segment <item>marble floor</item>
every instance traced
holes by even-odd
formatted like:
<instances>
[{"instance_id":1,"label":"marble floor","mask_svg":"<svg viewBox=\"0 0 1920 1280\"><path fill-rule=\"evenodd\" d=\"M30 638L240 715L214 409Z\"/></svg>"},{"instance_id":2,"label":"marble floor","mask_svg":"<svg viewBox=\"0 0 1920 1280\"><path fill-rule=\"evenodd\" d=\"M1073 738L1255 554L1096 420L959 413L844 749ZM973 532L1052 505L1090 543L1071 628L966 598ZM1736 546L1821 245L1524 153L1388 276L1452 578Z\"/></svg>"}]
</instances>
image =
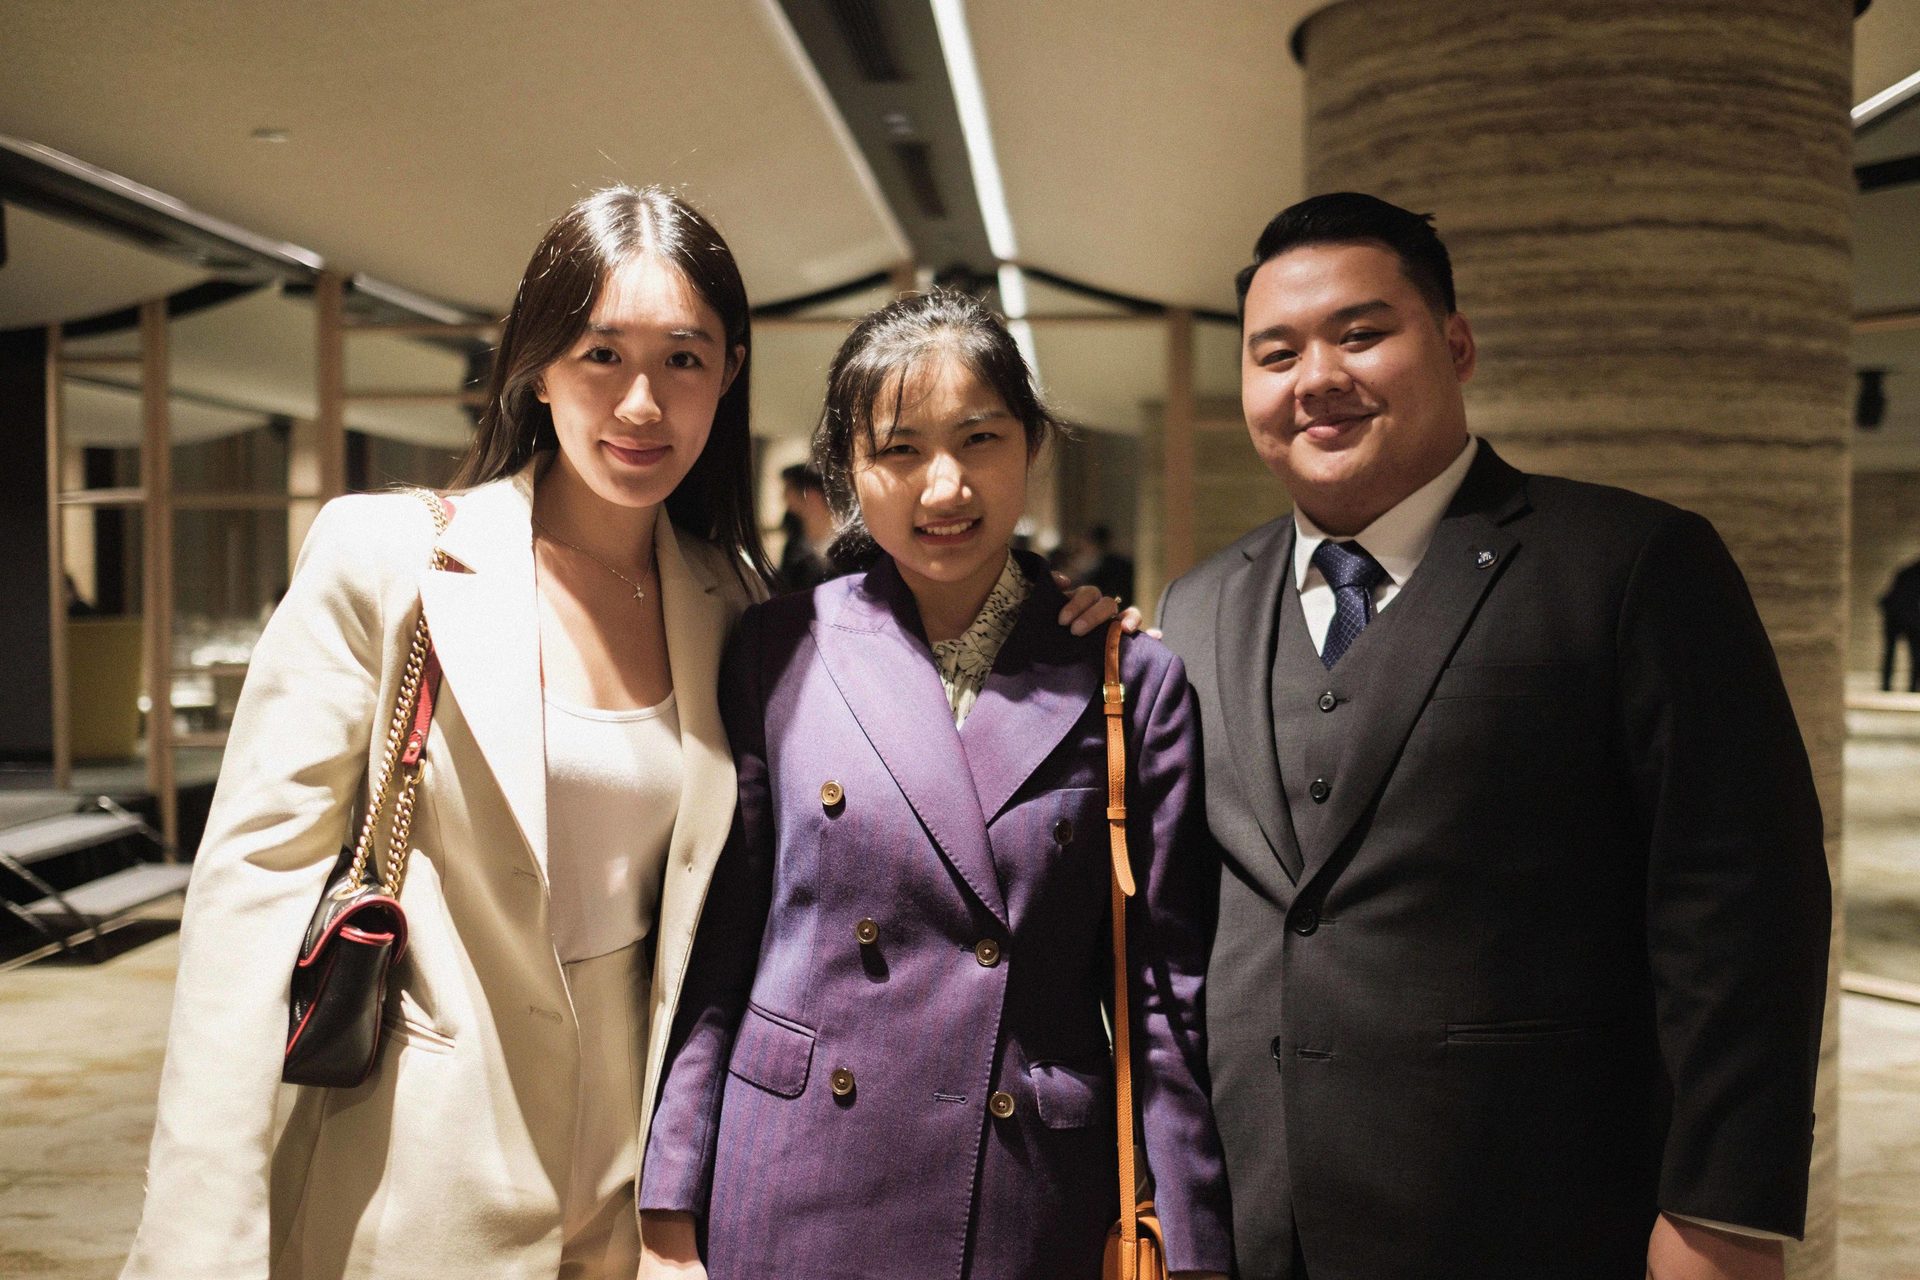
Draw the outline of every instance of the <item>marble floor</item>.
<instances>
[{"instance_id":1,"label":"marble floor","mask_svg":"<svg viewBox=\"0 0 1920 1280\"><path fill-rule=\"evenodd\" d=\"M43 964L0 976L0 1238L0 1276L25 1280L103 1280L114 1275L136 1223L178 940L165 934L118 954L97 967ZM1840 1277L1844 1280L1913 1280L1920 1275L1920 1007L1860 996L1842 998Z\"/></svg>"},{"instance_id":2,"label":"marble floor","mask_svg":"<svg viewBox=\"0 0 1920 1280\"><path fill-rule=\"evenodd\" d=\"M102 965L42 964L0 976L0 1276L25 1280L101 1280L116 1273L138 1215L144 1163L178 947L161 908L152 922L131 928ZM1841 1003L1840 1267L1841 1280L1916 1280L1920 1275L1920 1005L1849 994ZM1920 985L1920 714L1902 709L1858 708L1850 712L1847 757L1847 970Z\"/></svg>"},{"instance_id":3,"label":"marble floor","mask_svg":"<svg viewBox=\"0 0 1920 1280\"><path fill-rule=\"evenodd\" d=\"M1845 969L1849 971L1920 986L1920 695L1906 695L1879 706L1852 705L1847 714L1848 738L1845 750L1845 846L1842 875L1845 893Z\"/></svg>"}]
</instances>

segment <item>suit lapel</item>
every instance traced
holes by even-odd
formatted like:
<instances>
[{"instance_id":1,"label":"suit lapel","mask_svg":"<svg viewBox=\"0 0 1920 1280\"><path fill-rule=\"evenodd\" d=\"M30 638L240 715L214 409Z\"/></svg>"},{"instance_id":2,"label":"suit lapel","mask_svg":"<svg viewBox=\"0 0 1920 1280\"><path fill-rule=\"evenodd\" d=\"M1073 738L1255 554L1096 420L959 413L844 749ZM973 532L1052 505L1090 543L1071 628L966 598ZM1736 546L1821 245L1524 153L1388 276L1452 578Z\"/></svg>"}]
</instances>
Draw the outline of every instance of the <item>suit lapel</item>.
<instances>
[{"instance_id":1,"label":"suit lapel","mask_svg":"<svg viewBox=\"0 0 1920 1280\"><path fill-rule=\"evenodd\" d=\"M1521 546L1518 535L1505 524L1525 510L1524 477L1497 457L1485 443L1412 577L1382 616L1386 624L1370 626L1348 655L1366 645L1373 678L1356 697L1354 710L1365 725L1347 749L1325 816L1325 839L1318 842L1310 876L1348 838L1355 824L1371 808L1434 686L1486 596Z\"/></svg>"},{"instance_id":2,"label":"suit lapel","mask_svg":"<svg viewBox=\"0 0 1920 1280\"><path fill-rule=\"evenodd\" d=\"M984 817L965 754L909 592L889 560L883 557L862 583L852 586L834 617L812 624L820 659L856 721L941 853L984 905L1004 924L1009 923L1004 898L989 851Z\"/></svg>"},{"instance_id":3,"label":"suit lapel","mask_svg":"<svg viewBox=\"0 0 1920 1280\"><path fill-rule=\"evenodd\" d=\"M1099 648L1105 629L1079 638L1056 622L1065 599L1045 576L1036 579L1014 628L1005 641L960 734L982 813L989 824L1080 720L1100 689Z\"/></svg>"},{"instance_id":4,"label":"suit lapel","mask_svg":"<svg viewBox=\"0 0 1920 1280\"><path fill-rule=\"evenodd\" d=\"M1222 581L1215 629L1218 694L1226 723L1225 741L1235 745L1231 751L1244 791L1268 845L1291 881L1298 881L1304 862L1282 788L1272 721L1272 668L1281 590L1289 589L1294 535L1292 519L1276 521L1268 537L1243 549L1244 560Z\"/></svg>"},{"instance_id":5,"label":"suit lapel","mask_svg":"<svg viewBox=\"0 0 1920 1280\"><path fill-rule=\"evenodd\" d=\"M423 572L420 595L445 682L503 793L535 863L544 876L547 851L544 733L539 662L538 618L530 524L532 468L510 479L485 485L453 498L454 514L438 545L455 563L444 570Z\"/></svg>"}]
</instances>

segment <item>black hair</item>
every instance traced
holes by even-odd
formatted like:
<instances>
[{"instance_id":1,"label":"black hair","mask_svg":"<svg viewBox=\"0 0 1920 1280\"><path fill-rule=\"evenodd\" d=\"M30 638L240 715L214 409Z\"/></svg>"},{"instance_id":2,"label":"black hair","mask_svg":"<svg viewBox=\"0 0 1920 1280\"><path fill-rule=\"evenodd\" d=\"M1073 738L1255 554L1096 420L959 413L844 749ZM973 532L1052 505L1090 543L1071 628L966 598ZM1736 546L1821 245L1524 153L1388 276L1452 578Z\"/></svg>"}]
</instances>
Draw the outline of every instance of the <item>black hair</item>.
<instances>
[{"instance_id":1,"label":"black hair","mask_svg":"<svg viewBox=\"0 0 1920 1280\"><path fill-rule=\"evenodd\" d=\"M475 438L453 481L455 489L477 485L518 472L538 450L558 447L550 409L535 394L540 374L580 339L610 272L644 254L675 267L721 320L727 360L741 347L740 365L717 407L706 444L686 476L664 502L676 526L719 546L739 574L743 561L764 576L771 574L753 513L749 424L751 339L748 297L737 265L722 235L683 198L662 188L615 186L585 196L551 226L533 252L502 329Z\"/></svg>"},{"instance_id":2,"label":"black hair","mask_svg":"<svg viewBox=\"0 0 1920 1280\"><path fill-rule=\"evenodd\" d=\"M1372 195L1353 192L1340 192L1311 197L1282 210L1265 226L1256 243L1252 261L1237 274L1235 282L1239 314L1244 321L1245 301L1254 276L1263 264L1292 249L1314 244L1375 243L1391 251L1398 259L1403 275L1414 285L1439 320L1457 311L1450 255L1433 228L1434 214L1417 214Z\"/></svg>"},{"instance_id":3,"label":"black hair","mask_svg":"<svg viewBox=\"0 0 1920 1280\"><path fill-rule=\"evenodd\" d=\"M870 560L877 551L861 516L853 480L862 443L871 455L884 445L875 434L875 410L885 396L892 396L897 422L911 373L928 357L943 354L956 358L998 396L1023 429L1031 458L1062 425L1034 388L1031 372L1007 326L989 308L969 294L938 288L925 293L907 295L869 314L855 325L830 364L824 407L812 438L812 455L835 519L835 535L828 554L839 564L854 566Z\"/></svg>"}]
</instances>

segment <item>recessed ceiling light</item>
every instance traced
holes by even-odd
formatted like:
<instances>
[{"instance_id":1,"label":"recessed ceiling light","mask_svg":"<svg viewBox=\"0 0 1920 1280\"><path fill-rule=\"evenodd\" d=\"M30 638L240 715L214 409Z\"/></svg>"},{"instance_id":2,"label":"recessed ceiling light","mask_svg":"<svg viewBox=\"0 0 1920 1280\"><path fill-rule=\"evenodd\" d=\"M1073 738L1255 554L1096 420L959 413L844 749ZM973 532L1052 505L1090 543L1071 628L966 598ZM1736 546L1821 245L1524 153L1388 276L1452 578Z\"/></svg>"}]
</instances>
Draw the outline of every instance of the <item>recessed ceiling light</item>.
<instances>
[{"instance_id":1,"label":"recessed ceiling light","mask_svg":"<svg viewBox=\"0 0 1920 1280\"><path fill-rule=\"evenodd\" d=\"M277 127L261 127L253 130L251 136L253 140L270 143L286 143L290 136L288 129Z\"/></svg>"}]
</instances>

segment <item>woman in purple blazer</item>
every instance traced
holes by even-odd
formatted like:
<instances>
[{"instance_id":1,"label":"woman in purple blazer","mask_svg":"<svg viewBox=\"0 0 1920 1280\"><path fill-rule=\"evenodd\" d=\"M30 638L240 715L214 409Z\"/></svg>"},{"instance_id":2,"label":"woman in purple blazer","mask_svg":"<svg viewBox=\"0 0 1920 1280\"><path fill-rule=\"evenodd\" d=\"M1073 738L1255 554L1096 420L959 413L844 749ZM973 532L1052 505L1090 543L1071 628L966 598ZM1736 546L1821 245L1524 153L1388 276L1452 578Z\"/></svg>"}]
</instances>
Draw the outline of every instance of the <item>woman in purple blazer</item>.
<instances>
[{"instance_id":1,"label":"woman in purple blazer","mask_svg":"<svg viewBox=\"0 0 1920 1280\"><path fill-rule=\"evenodd\" d=\"M1112 1062L1100 1004L1111 983L1101 636L1076 637L1054 624L1061 597L1037 559L1009 552L1031 464L1053 423L1006 328L974 299L941 291L899 300L859 323L835 359L814 448L842 532L835 551L867 551L869 571L750 609L730 644L721 679L721 702L740 777L740 811L705 905L643 1166L643 1277L702 1274L717 1280L944 1277L984 1280L1091 1280L1117 1210ZM1141 890L1129 921L1138 1106L1170 1268L1197 1276L1225 1272L1231 1255L1222 1157L1207 1097L1202 989L1217 875L1202 808L1195 704L1178 659L1149 637L1123 644L1132 859Z\"/></svg>"}]
</instances>

